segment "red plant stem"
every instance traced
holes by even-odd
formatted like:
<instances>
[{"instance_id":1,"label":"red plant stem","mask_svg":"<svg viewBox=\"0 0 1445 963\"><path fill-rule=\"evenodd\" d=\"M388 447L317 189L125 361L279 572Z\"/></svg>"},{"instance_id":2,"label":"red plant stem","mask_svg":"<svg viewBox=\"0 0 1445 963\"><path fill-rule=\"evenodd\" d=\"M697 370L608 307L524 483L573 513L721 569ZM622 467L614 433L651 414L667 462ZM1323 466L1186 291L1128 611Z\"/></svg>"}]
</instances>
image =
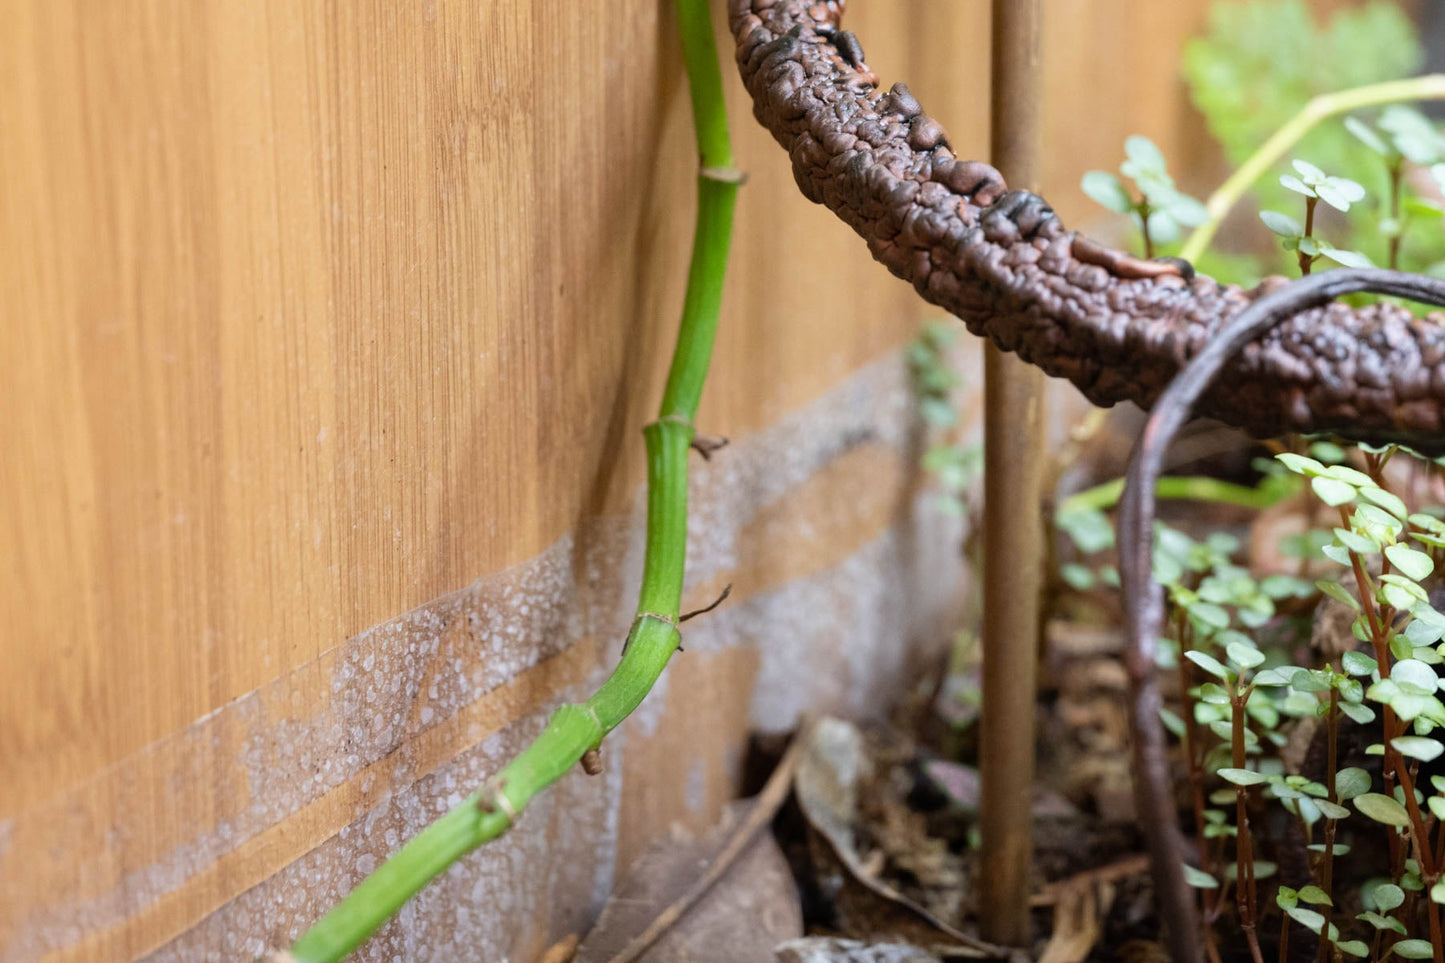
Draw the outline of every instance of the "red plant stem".
<instances>
[{"instance_id":1,"label":"red plant stem","mask_svg":"<svg viewBox=\"0 0 1445 963\"><path fill-rule=\"evenodd\" d=\"M1339 805L1336 782L1339 690L1333 684L1330 689L1330 706L1326 717L1327 735L1327 756L1326 781L1327 799ZM1324 850L1320 868L1320 887L1327 894L1332 894L1332 862L1337 820L1329 818L1325 821L1324 838ZM1326 963L1328 941L1321 939L1319 961ZM1325 929L1327 933L1331 906L1325 905L1319 909L1325 919Z\"/></svg>"},{"instance_id":2,"label":"red plant stem","mask_svg":"<svg viewBox=\"0 0 1445 963\"><path fill-rule=\"evenodd\" d=\"M1312 238L1315 209L1318 199L1314 197L1306 197L1306 219L1303 238ZM1315 258L1309 255L1301 248L1298 252L1298 261L1302 276L1308 276L1311 272L1312 264Z\"/></svg>"},{"instance_id":3,"label":"red plant stem","mask_svg":"<svg viewBox=\"0 0 1445 963\"><path fill-rule=\"evenodd\" d=\"M1190 780L1195 819L1195 825L1201 870L1212 875L1212 862L1204 831L1207 824L1204 815L1205 807L1204 776L1200 762L1195 729L1195 702L1191 693L1192 685L1191 661L1183 656L1191 641L1187 614L1182 608L1176 611L1176 623L1181 656L1177 659L1179 676L1184 751Z\"/></svg>"},{"instance_id":4,"label":"red plant stem","mask_svg":"<svg viewBox=\"0 0 1445 963\"><path fill-rule=\"evenodd\" d=\"M1369 581L1361 559L1357 552L1349 552L1362 607L1366 615L1381 680L1390 678L1390 653L1383 612L1377 612ZM1382 707L1383 738L1386 754L1383 777L1387 794L1391 793L1396 782L1407 784L1408 778L1398 760L1400 755L1391 749L1390 742L1399 730L1393 709L1387 704ZM1392 874L1397 880L1403 872L1405 853L1400 844L1398 835L1392 832L1388 840ZM1343 527L1349 528L1349 514L1343 505L1338 507ZM1415 805L1411 787L1406 793L1407 804ZM1378 472L1380 466L1368 457L1366 462Z\"/></svg>"},{"instance_id":5,"label":"red plant stem","mask_svg":"<svg viewBox=\"0 0 1445 963\"><path fill-rule=\"evenodd\" d=\"M1257 896L1252 845L1252 837L1247 810L1248 786L1236 785L1237 824L1236 861L1237 894L1236 905L1241 927L1245 934L1254 963L1264 963L1257 936ZM1232 711L1231 730L1232 765L1240 770L1246 768L1245 725L1245 706L1249 692L1247 688L1242 692L1235 690L1230 693Z\"/></svg>"},{"instance_id":6,"label":"red plant stem","mask_svg":"<svg viewBox=\"0 0 1445 963\"><path fill-rule=\"evenodd\" d=\"M1442 940L1440 914L1440 905L1432 899L1427 899L1426 903L1434 963L1442 963L1445 959L1445 951L1442 951Z\"/></svg>"},{"instance_id":7,"label":"red plant stem","mask_svg":"<svg viewBox=\"0 0 1445 963\"><path fill-rule=\"evenodd\" d=\"M1439 878L1438 863L1430 847L1422 813L1415 795L1414 782L1400 753L1387 743L1386 748L1386 760L1397 772L1410 820L1410 829L1421 871L1420 875L1424 887L1427 918L1429 923L1434 963L1445 963L1445 943L1442 944L1439 906L1428 894Z\"/></svg>"},{"instance_id":8,"label":"red plant stem","mask_svg":"<svg viewBox=\"0 0 1445 963\"><path fill-rule=\"evenodd\" d=\"M1191 662L1181 654L1189 648L1192 641L1192 633L1186 612L1180 608L1176 613L1176 632L1180 647L1180 656L1178 660L1184 752L1190 781L1195 821L1196 838L1201 870L1213 876L1214 864L1205 830L1207 823L1204 814L1206 803L1204 788L1204 774L1198 749L1198 739L1195 715L1195 702L1191 693L1192 683ZM1200 889L1199 896L1201 915L1207 922L1216 919L1224 902L1223 890L1212 891ZM1205 953L1211 963L1221 963L1214 929L1207 924L1204 928Z\"/></svg>"},{"instance_id":9,"label":"red plant stem","mask_svg":"<svg viewBox=\"0 0 1445 963\"><path fill-rule=\"evenodd\" d=\"M1399 256L1402 242L1402 226L1400 219L1401 174L1403 158L1396 158L1391 164L1389 169L1390 203L1391 218L1394 222L1396 230L1389 240L1387 267L1392 270L1398 269Z\"/></svg>"}]
</instances>

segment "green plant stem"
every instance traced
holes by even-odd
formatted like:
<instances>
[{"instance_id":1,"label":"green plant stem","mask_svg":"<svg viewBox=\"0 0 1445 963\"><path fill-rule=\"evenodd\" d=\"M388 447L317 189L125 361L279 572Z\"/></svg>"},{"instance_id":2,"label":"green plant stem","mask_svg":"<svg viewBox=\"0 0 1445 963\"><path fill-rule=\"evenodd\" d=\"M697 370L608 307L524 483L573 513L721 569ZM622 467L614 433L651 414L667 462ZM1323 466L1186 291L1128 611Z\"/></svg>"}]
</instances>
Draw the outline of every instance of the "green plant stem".
<instances>
[{"instance_id":1,"label":"green plant stem","mask_svg":"<svg viewBox=\"0 0 1445 963\"><path fill-rule=\"evenodd\" d=\"M1188 500L1233 505L1246 508L1261 509L1270 507L1294 490L1293 486L1280 486L1248 487L1205 476L1169 476L1158 480L1155 490L1158 499ZM1117 504L1124 489L1125 479L1118 478L1074 494L1059 503L1056 514L1060 515L1086 510L1107 510Z\"/></svg>"},{"instance_id":2,"label":"green plant stem","mask_svg":"<svg viewBox=\"0 0 1445 963\"><path fill-rule=\"evenodd\" d=\"M658 420L646 426L648 497L647 540L638 608L621 659L613 674L586 703L559 706L541 735L476 792L407 843L292 945L290 956L301 963L331 963L352 952L421 888L466 854L507 831L532 798L564 775L642 702L676 650L685 557L689 452L694 433L693 423L713 348L740 176L733 168L719 66L707 0L677 0L677 13L690 89L701 168L698 181L698 218L678 338Z\"/></svg>"},{"instance_id":3,"label":"green plant stem","mask_svg":"<svg viewBox=\"0 0 1445 963\"><path fill-rule=\"evenodd\" d=\"M1179 255L1187 260L1195 261L1207 250L1219 228L1233 207L1256 182L1317 124L1331 117L1368 107L1407 101L1445 99L1445 75L1433 74L1424 76L1393 81L1324 94L1311 99L1297 114L1281 127L1212 194L1206 203L1209 218L1191 233Z\"/></svg>"}]
</instances>

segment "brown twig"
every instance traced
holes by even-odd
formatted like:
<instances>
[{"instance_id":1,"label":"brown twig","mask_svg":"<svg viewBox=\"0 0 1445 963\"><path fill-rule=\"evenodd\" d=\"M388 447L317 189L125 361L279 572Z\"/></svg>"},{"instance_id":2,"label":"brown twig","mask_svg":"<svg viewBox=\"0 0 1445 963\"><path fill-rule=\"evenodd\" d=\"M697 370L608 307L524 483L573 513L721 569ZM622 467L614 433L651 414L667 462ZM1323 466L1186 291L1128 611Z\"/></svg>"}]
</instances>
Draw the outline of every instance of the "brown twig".
<instances>
[{"instance_id":1,"label":"brown twig","mask_svg":"<svg viewBox=\"0 0 1445 963\"><path fill-rule=\"evenodd\" d=\"M690 443L691 448L699 453L705 461L711 461L712 455L729 444L729 439L722 436L707 435L699 433L694 435Z\"/></svg>"},{"instance_id":2,"label":"brown twig","mask_svg":"<svg viewBox=\"0 0 1445 963\"><path fill-rule=\"evenodd\" d=\"M641 933L626 944L608 963L633 963L687 913L712 887L747 849L760 831L769 824L789 794L806 734L801 732L795 737L745 816L729 834L727 840L704 874L677 899L662 911Z\"/></svg>"},{"instance_id":3,"label":"brown twig","mask_svg":"<svg viewBox=\"0 0 1445 963\"><path fill-rule=\"evenodd\" d=\"M712 603L702 608L685 613L679 617L678 622L680 624L698 616L711 612L717 608L729 597L732 590L732 585L730 582Z\"/></svg>"}]
</instances>

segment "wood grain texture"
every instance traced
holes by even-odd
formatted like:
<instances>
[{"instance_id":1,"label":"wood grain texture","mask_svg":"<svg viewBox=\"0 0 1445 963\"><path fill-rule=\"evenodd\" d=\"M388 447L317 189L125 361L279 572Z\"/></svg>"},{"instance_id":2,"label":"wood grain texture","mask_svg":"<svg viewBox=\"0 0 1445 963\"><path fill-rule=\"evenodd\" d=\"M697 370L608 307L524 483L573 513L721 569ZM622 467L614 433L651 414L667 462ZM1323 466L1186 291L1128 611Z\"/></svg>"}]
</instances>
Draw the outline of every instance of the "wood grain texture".
<instances>
[{"instance_id":1,"label":"wood grain texture","mask_svg":"<svg viewBox=\"0 0 1445 963\"><path fill-rule=\"evenodd\" d=\"M621 516L634 505L644 464L639 427L653 414L680 301L691 226L693 162L685 91L667 4L654 0L383 3L17 0L0 36L0 543L4 673L0 673L0 887L111 894L183 838L185 828L142 817L147 798L211 827L232 811L237 787L218 777L248 736L234 731L188 769L153 764L196 722L286 679L286 701L267 711L306 719L333 696L320 666L359 633L542 552L601 518ZM737 153L752 177L742 197L721 335L699 425L735 437L758 433L905 341L928 310L872 263L862 245L798 195L784 161L752 121L727 60ZM1083 169L1115 165L1125 133L1149 132L1169 154L1190 140L1169 45L1199 19L1204 3L1060 2L1048 3L1046 140L1067 145L1043 185L1063 205ZM985 154L986 0L858 0L849 18L881 74L908 79L968 154ZM354 786L322 808L301 807L261 840L172 884L170 902L133 907L136 931L97 946L95 958L129 958L159 944L327 838L366 801ZM798 506L846 493L868 476L893 494L825 532L837 559L893 522L887 508L914 483L898 455L866 453ZM703 819L728 795L723 759L738 750L746 719L718 729L715 716L748 704L752 656L723 655L711 726ZM42 862L6 860L7 832L25 830L62 799L84 834L53 837ZM782 584L804 553L752 551L739 579L757 593ZM622 832L631 853L688 799L678 788L656 793ZM551 684L488 704L484 731L527 716L559 690ZM690 717L672 692L667 741L633 740L636 761L675 758ZM440 761L476 740L436 736L417 752ZM785 278L779 251L812 253L814 274ZM579 649L560 677L582 679L606 647ZM0 907L0 948L26 921ZM150 771L188 773L169 784L144 783ZM629 775L624 799L654 792Z\"/></svg>"}]
</instances>

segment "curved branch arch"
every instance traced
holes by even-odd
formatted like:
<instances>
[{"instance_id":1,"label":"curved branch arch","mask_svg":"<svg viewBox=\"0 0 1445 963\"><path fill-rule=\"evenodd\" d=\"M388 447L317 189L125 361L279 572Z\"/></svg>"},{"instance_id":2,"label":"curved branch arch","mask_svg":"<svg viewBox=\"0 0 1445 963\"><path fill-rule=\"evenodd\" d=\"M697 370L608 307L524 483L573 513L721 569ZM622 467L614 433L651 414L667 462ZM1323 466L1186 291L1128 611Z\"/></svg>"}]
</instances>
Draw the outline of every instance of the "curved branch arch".
<instances>
[{"instance_id":1,"label":"curved branch arch","mask_svg":"<svg viewBox=\"0 0 1445 963\"><path fill-rule=\"evenodd\" d=\"M871 254L930 301L961 318L971 332L1076 385L1093 403L1105 406L1128 400L1149 408L1188 360L1200 353L1230 319L1284 281L1273 278L1250 292L1197 275L1183 262L1143 261L1104 247L1064 227L1043 198L1008 188L992 166L955 157L943 128L925 113L902 83L882 91L856 37L839 26L846 0L729 0L738 61L758 119L789 152L797 184L808 198L829 207L867 241ZM1434 455L1445 450L1445 316L1421 319L1390 303L1361 308L1332 304L1303 311L1250 344L1202 396L1195 410L1263 437L1292 432L1330 432L1369 443L1399 442Z\"/></svg>"}]
</instances>

